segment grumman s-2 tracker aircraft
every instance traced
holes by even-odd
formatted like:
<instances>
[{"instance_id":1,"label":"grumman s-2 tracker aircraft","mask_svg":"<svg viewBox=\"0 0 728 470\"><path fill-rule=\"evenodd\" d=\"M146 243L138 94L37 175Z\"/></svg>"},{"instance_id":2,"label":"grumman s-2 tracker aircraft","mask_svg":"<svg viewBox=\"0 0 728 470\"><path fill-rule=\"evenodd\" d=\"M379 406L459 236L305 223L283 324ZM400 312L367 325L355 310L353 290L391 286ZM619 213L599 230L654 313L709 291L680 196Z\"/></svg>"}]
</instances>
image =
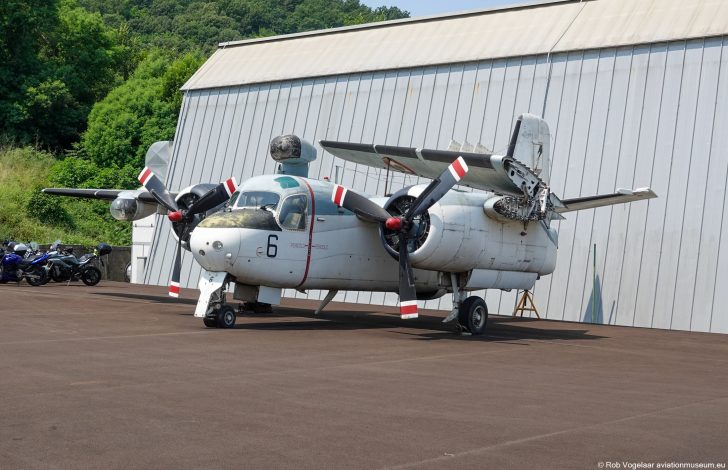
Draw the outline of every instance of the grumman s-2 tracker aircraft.
<instances>
[{"instance_id":1,"label":"grumman s-2 tracker aircraft","mask_svg":"<svg viewBox=\"0 0 728 470\"><path fill-rule=\"evenodd\" d=\"M612 194L561 200L548 188L550 135L546 121L526 113L518 119L506 155L433 150L321 140L321 148L346 161L434 179L430 184L407 187L388 197L370 197L337 184L308 178L308 164L316 158L316 148L294 136L279 136L271 142L271 157L279 163L277 174L252 177L238 187L233 178L217 185L199 184L175 193L168 192L163 182L146 167L138 177L145 189L131 191L48 188L44 193L112 200L111 213L119 220L136 220L160 210L166 211L178 241L169 294L176 297L179 292L182 247L189 250L204 270L199 283L200 294L195 313L209 327L233 328L237 311L225 301L229 282L235 282L234 299L252 303L279 304L283 288L328 290L316 313L320 312L340 290L399 292L399 312L404 320L418 317L417 301L431 299L451 293L454 307L444 322L456 320L459 329L481 335L489 312L483 299L467 292L485 289L531 289L538 278L555 270L558 235L549 223L567 212L657 197L651 189L619 190ZM468 192L454 188L456 184L482 191Z\"/></svg>"}]
</instances>

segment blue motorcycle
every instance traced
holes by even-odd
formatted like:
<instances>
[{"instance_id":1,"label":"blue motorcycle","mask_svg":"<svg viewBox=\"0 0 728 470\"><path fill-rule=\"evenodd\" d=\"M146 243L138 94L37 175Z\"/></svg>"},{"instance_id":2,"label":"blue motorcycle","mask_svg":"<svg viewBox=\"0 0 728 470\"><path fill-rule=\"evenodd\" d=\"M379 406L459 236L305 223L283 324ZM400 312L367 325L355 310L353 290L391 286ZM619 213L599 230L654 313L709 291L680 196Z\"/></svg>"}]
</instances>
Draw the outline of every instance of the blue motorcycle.
<instances>
[{"instance_id":1,"label":"blue motorcycle","mask_svg":"<svg viewBox=\"0 0 728 470\"><path fill-rule=\"evenodd\" d=\"M31 243L31 248L22 243L9 242L5 245L0 262L0 283L15 282L19 282L24 278L31 286L38 286L46 283L48 279L48 271L45 266L50 254L48 253L32 256L28 258L25 257L29 250L37 251L37 244Z\"/></svg>"}]
</instances>

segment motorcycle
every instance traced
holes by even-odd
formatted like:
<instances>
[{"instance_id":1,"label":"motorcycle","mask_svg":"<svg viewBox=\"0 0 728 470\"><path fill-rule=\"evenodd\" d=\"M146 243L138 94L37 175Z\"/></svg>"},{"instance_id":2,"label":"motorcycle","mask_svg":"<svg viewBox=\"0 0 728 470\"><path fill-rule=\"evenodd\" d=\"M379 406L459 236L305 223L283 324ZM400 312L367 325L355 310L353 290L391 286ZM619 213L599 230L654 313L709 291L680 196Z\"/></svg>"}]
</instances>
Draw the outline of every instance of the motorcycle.
<instances>
[{"instance_id":1,"label":"motorcycle","mask_svg":"<svg viewBox=\"0 0 728 470\"><path fill-rule=\"evenodd\" d=\"M15 282L19 282L24 278L31 286L39 286L47 282L48 274L45 264L51 255L47 253L36 255L26 258L26 256L30 250L37 252L38 248L37 243L33 242L29 243L30 246L22 243L11 242L7 243L0 261L0 283Z\"/></svg>"},{"instance_id":2,"label":"motorcycle","mask_svg":"<svg viewBox=\"0 0 728 470\"><path fill-rule=\"evenodd\" d=\"M60 249L59 240L50 247L56 250L57 254L48 259L47 270L48 268L50 278L55 282L68 282L80 280L85 284L89 286L94 286L100 282L101 278L101 272L92 262L98 259L104 267L103 256L108 255L112 250L111 246L105 243L101 243L95 248L93 253L86 254L77 259L71 250L64 251Z\"/></svg>"}]
</instances>

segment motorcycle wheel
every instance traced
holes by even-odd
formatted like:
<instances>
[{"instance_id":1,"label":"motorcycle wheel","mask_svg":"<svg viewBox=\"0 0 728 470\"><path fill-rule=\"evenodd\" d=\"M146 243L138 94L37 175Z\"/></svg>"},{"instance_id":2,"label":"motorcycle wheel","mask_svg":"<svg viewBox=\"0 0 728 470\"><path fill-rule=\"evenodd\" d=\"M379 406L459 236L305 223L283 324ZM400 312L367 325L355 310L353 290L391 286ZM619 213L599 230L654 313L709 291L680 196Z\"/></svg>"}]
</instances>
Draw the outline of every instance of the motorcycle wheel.
<instances>
[{"instance_id":1,"label":"motorcycle wheel","mask_svg":"<svg viewBox=\"0 0 728 470\"><path fill-rule=\"evenodd\" d=\"M38 286L43 285L46 281L48 274L44 267L40 266L32 266L25 274L25 278L28 283L33 286Z\"/></svg>"},{"instance_id":2,"label":"motorcycle wheel","mask_svg":"<svg viewBox=\"0 0 728 470\"><path fill-rule=\"evenodd\" d=\"M100 282L101 278L101 273L99 269L92 266L87 268L80 273L80 277L83 283L89 286L94 286Z\"/></svg>"}]
</instances>

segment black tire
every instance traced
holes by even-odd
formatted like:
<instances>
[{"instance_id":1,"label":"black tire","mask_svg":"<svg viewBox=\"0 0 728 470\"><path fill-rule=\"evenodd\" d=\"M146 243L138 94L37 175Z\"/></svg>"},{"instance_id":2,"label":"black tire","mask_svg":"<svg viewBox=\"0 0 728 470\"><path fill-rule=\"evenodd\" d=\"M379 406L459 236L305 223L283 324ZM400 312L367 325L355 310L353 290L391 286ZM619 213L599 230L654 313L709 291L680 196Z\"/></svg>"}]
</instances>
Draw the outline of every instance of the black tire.
<instances>
[{"instance_id":1,"label":"black tire","mask_svg":"<svg viewBox=\"0 0 728 470\"><path fill-rule=\"evenodd\" d=\"M217 328L217 321L216 317L204 316L203 321L204 325L209 328Z\"/></svg>"},{"instance_id":2,"label":"black tire","mask_svg":"<svg viewBox=\"0 0 728 470\"><path fill-rule=\"evenodd\" d=\"M461 304L458 316L458 320L461 326L473 335L481 335L485 331L488 315L488 311L486 303L482 298L475 296L470 296Z\"/></svg>"},{"instance_id":3,"label":"black tire","mask_svg":"<svg viewBox=\"0 0 728 470\"><path fill-rule=\"evenodd\" d=\"M32 266L26 271L25 276L26 281L32 286L39 286L45 284L47 281L48 272L46 270L43 266Z\"/></svg>"},{"instance_id":4,"label":"black tire","mask_svg":"<svg viewBox=\"0 0 728 470\"><path fill-rule=\"evenodd\" d=\"M80 273L80 277L83 283L89 286L95 286L100 282L101 278L101 273L99 269L93 266L91 266L86 268Z\"/></svg>"},{"instance_id":5,"label":"black tire","mask_svg":"<svg viewBox=\"0 0 728 470\"><path fill-rule=\"evenodd\" d=\"M215 312L216 321L219 328L234 328L236 319L236 313L234 308L229 305L223 305L219 310Z\"/></svg>"}]
</instances>

